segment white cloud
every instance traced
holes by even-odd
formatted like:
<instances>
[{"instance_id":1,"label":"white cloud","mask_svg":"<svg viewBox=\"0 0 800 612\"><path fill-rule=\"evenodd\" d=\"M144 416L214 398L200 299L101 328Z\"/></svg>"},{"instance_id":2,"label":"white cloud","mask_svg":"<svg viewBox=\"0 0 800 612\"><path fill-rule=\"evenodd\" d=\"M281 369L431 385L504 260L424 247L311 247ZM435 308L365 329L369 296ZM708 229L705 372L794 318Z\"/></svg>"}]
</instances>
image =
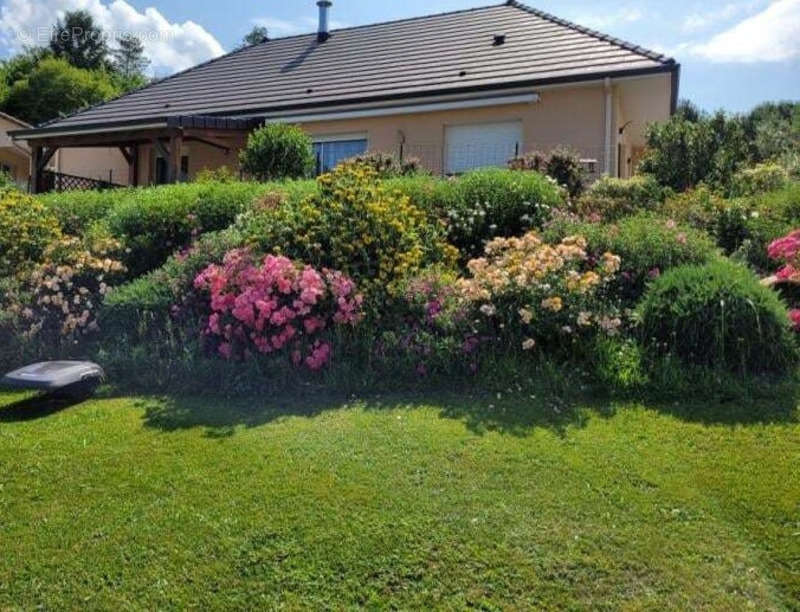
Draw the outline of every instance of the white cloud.
<instances>
[{"instance_id":1,"label":"white cloud","mask_svg":"<svg viewBox=\"0 0 800 612\"><path fill-rule=\"evenodd\" d=\"M302 17L292 21L269 17L259 17L251 20L254 25L262 26L268 29L270 37L275 37L288 36L312 32L316 31L318 24L317 18L311 17ZM339 29L349 27L346 23L334 20L330 20L329 25L330 29Z\"/></svg>"},{"instance_id":2,"label":"white cloud","mask_svg":"<svg viewBox=\"0 0 800 612\"><path fill-rule=\"evenodd\" d=\"M711 11L692 13L685 17L681 27L684 32L695 32L707 29L711 27L731 20L753 12L764 5L764 0L752 0L748 2L735 2L729 3L718 9Z\"/></svg>"},{"instance_id":3,"label":"white cloud","mask_svg":"<svg viewBox=\"0 0 800 612\"><path fill-rule=\"evenodd\" d=\"M107 4L99 0L7 0L0 10L0 42L12 50L17 50L26 45L46 45L56 19L68 11L87 10L107 34L115 38L127 33L134 34L141 39L147 56L151 61L151 70L157 74L169 73L185 69L224 53L224 49L212 34L193 21L178 23L169 22L156 8L149 7L140 12L124 0L114 0Z\"/></svg>"},{"instance_id":4,"label":"white cloud","mask_svg":"<svg viewBox=\"0 0 800 612\"><path fill-rule=\"evenodd\" d=\"M577 14L571 20L583 26L601 30L612 27L618 26L622 24L633 23L641 20L644 16L643 12L639 9L635 7L626 7L614 12L605 13Z\"/></svg>"},{"instance_id":5,"label":"white cloud","mask_svg":"<svg viewBox=\"0 0 800 612\"><path fill-rule=\"evenodd\" d=\"M745 19L729 29L715 35L706 43L693 45L691 49L692 53L713 62L728 62L751 63L762 61L783 61L800 57L800 0L776 0L761 12Z\"/></svg>"}]
</instances>

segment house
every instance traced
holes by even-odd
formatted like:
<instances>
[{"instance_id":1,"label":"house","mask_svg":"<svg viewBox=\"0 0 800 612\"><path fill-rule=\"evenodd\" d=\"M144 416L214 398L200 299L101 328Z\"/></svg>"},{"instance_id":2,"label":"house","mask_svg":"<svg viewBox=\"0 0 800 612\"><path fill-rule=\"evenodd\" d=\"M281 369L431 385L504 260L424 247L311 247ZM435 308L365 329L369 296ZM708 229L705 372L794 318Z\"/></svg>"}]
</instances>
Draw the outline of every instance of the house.
<instances>
[{"instance_id":1,"label":"house","mask_svg":"<svg viewBox=\"0 0 800 612\"><path fill-rule=\"evenodd\" d=\"M87 180L87 184L100 183L115 183L127 180L127 163L117 148L63 148L56 151L45 169L59 174ZM0 169L9 174L20 189L28 190L31 173L31 151L26 142L11 138L10 133L22 129L27 130L33 128L29 124L13 116L0 112Z\"/></svg>"},{"instance_id":2,"label":"house","mask_svg":"<svg viewBox=\"0 0 800 612\"><path fill-rule=\"evenodd\" d=\"M127 182L137 185L189 180L201 169L237 165L237 151L243 147L250 131L264 122L291 122L301 125L313 138L320 172L333 166L339 160L371 149L420 158L432 171L450 174L486 165L502 165L515 154L567 145L573 147L598 172L627 177L644 147L645 124L669 118L676 106L680 66L672 59L550 15L512 0L493 6L329 31L330 0L319 0L320 26L317 33L274 39L217 58L106 103L34 128L16 131L13 138L29 142L38 172L61 147L118 147L128 162Z\"/></svg>"}]
</instances>

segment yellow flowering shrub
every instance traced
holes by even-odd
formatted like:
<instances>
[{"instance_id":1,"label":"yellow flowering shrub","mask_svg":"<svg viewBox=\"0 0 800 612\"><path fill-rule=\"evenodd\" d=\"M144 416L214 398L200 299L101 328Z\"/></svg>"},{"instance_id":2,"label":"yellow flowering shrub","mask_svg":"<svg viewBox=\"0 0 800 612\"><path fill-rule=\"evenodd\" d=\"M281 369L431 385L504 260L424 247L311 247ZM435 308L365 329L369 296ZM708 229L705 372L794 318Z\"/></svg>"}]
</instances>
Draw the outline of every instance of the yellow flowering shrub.
<instances>
[{"instance_id":1,"label":"yellow flowering shrub","mask_svg":"<svg viewBox=\"0 0 800 612\"><path fill-rule=\"evenodd\" d=\"M58 239L61 235L58 221L41 202L32 197L17 191L7 190L0 195L0 276L12 275L21 266L27 266L38 261L49 244Z\"/></svg>"},{"instance_id":2,"label":"yellow flowering shrub","mask_svg":"<svg viewBox=\"0 0 800 612\"><path fill-rule=\"evenodd\" d=\"M484 257L472 260L467 264L471 277L458 280L460 291L475 305L480 316L500 330L502 336L510 334L519 338L521 349L532 350L541 343L561 343L565 337L576 337L582 333L599 329L612 335L618 332L622 322L605 291L620 269L621 259L608 251L595 260L587 255L587 242L583 236L570 236L555 244L548 244L534 231L519 237L494 239L486 245Z\"/></svg>"},{"instance_id":3,"label":"yellow flowering shrub","mask_svg":"<svg viewBox=\"0 0 800 612\"><path fill-rule=\"evenodd\" d=\"M298 204L287 202L275 208L251 212L239 219L249 245L262 251L284 255L316 267L336 269L352 278L364 292L369 301L386 293L396 294L402 281L428 265L439 263L452 266L459 253L444 240L445 230L443 225L431 221L424 211L412 204L407 196L384 187L373 167L349 162L318 178L319 192L304 199Z\"/></svg>"}]
</instances>

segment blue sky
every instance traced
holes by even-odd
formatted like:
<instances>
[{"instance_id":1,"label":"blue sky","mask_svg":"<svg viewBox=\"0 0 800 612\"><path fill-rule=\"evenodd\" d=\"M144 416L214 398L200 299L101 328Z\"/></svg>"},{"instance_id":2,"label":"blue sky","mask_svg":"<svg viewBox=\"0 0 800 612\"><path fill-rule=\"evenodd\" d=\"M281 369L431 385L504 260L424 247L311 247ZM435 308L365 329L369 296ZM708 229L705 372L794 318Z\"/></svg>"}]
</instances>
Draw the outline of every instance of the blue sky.
<instances>
[{"instance_id":1,"label":"blue sky","mask_svg":"<svg viewBox=\"0 0 800 612\"><path fill-rule=\"evenodd\" d=\"M800 0L688 0L627 2L618 0L540 0L528 3L559 16L676 57L682 64L681 95L710 110L721 108L741 112L766 99L800 99ZM7 56L24 43L36 42L42 35L40 29L53 22L59 12L81 8L89 10L107 30L162 33L144 41L156 75L163 76L233 48L255 24L267 25L273 37L315 30L317 8L313 0L1 0L0 5L0 53ZM331 15L334 26L356 25L487 5L492 0L335 0Z\"/></svg>"}]
</instances>

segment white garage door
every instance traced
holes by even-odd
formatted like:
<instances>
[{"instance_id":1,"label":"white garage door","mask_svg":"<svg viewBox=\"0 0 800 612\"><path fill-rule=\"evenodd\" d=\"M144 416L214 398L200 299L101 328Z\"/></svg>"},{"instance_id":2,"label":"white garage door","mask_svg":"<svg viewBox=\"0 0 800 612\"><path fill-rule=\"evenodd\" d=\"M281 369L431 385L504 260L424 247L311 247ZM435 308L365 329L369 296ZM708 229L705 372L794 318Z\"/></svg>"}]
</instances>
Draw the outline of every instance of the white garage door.
<instances>
[{"instance_id":1,"label":"white garage door","mask_svg":"<svg viewBox=\"0 0 800 612\"><path fill-rule=\"evenodd\" d=\"M476 168L491 166L504 166L517 152L522 150L522 121L450 126L446 127L445 142L445 169L447 174L461 173Z\"/></svg>"}]
</instances>

